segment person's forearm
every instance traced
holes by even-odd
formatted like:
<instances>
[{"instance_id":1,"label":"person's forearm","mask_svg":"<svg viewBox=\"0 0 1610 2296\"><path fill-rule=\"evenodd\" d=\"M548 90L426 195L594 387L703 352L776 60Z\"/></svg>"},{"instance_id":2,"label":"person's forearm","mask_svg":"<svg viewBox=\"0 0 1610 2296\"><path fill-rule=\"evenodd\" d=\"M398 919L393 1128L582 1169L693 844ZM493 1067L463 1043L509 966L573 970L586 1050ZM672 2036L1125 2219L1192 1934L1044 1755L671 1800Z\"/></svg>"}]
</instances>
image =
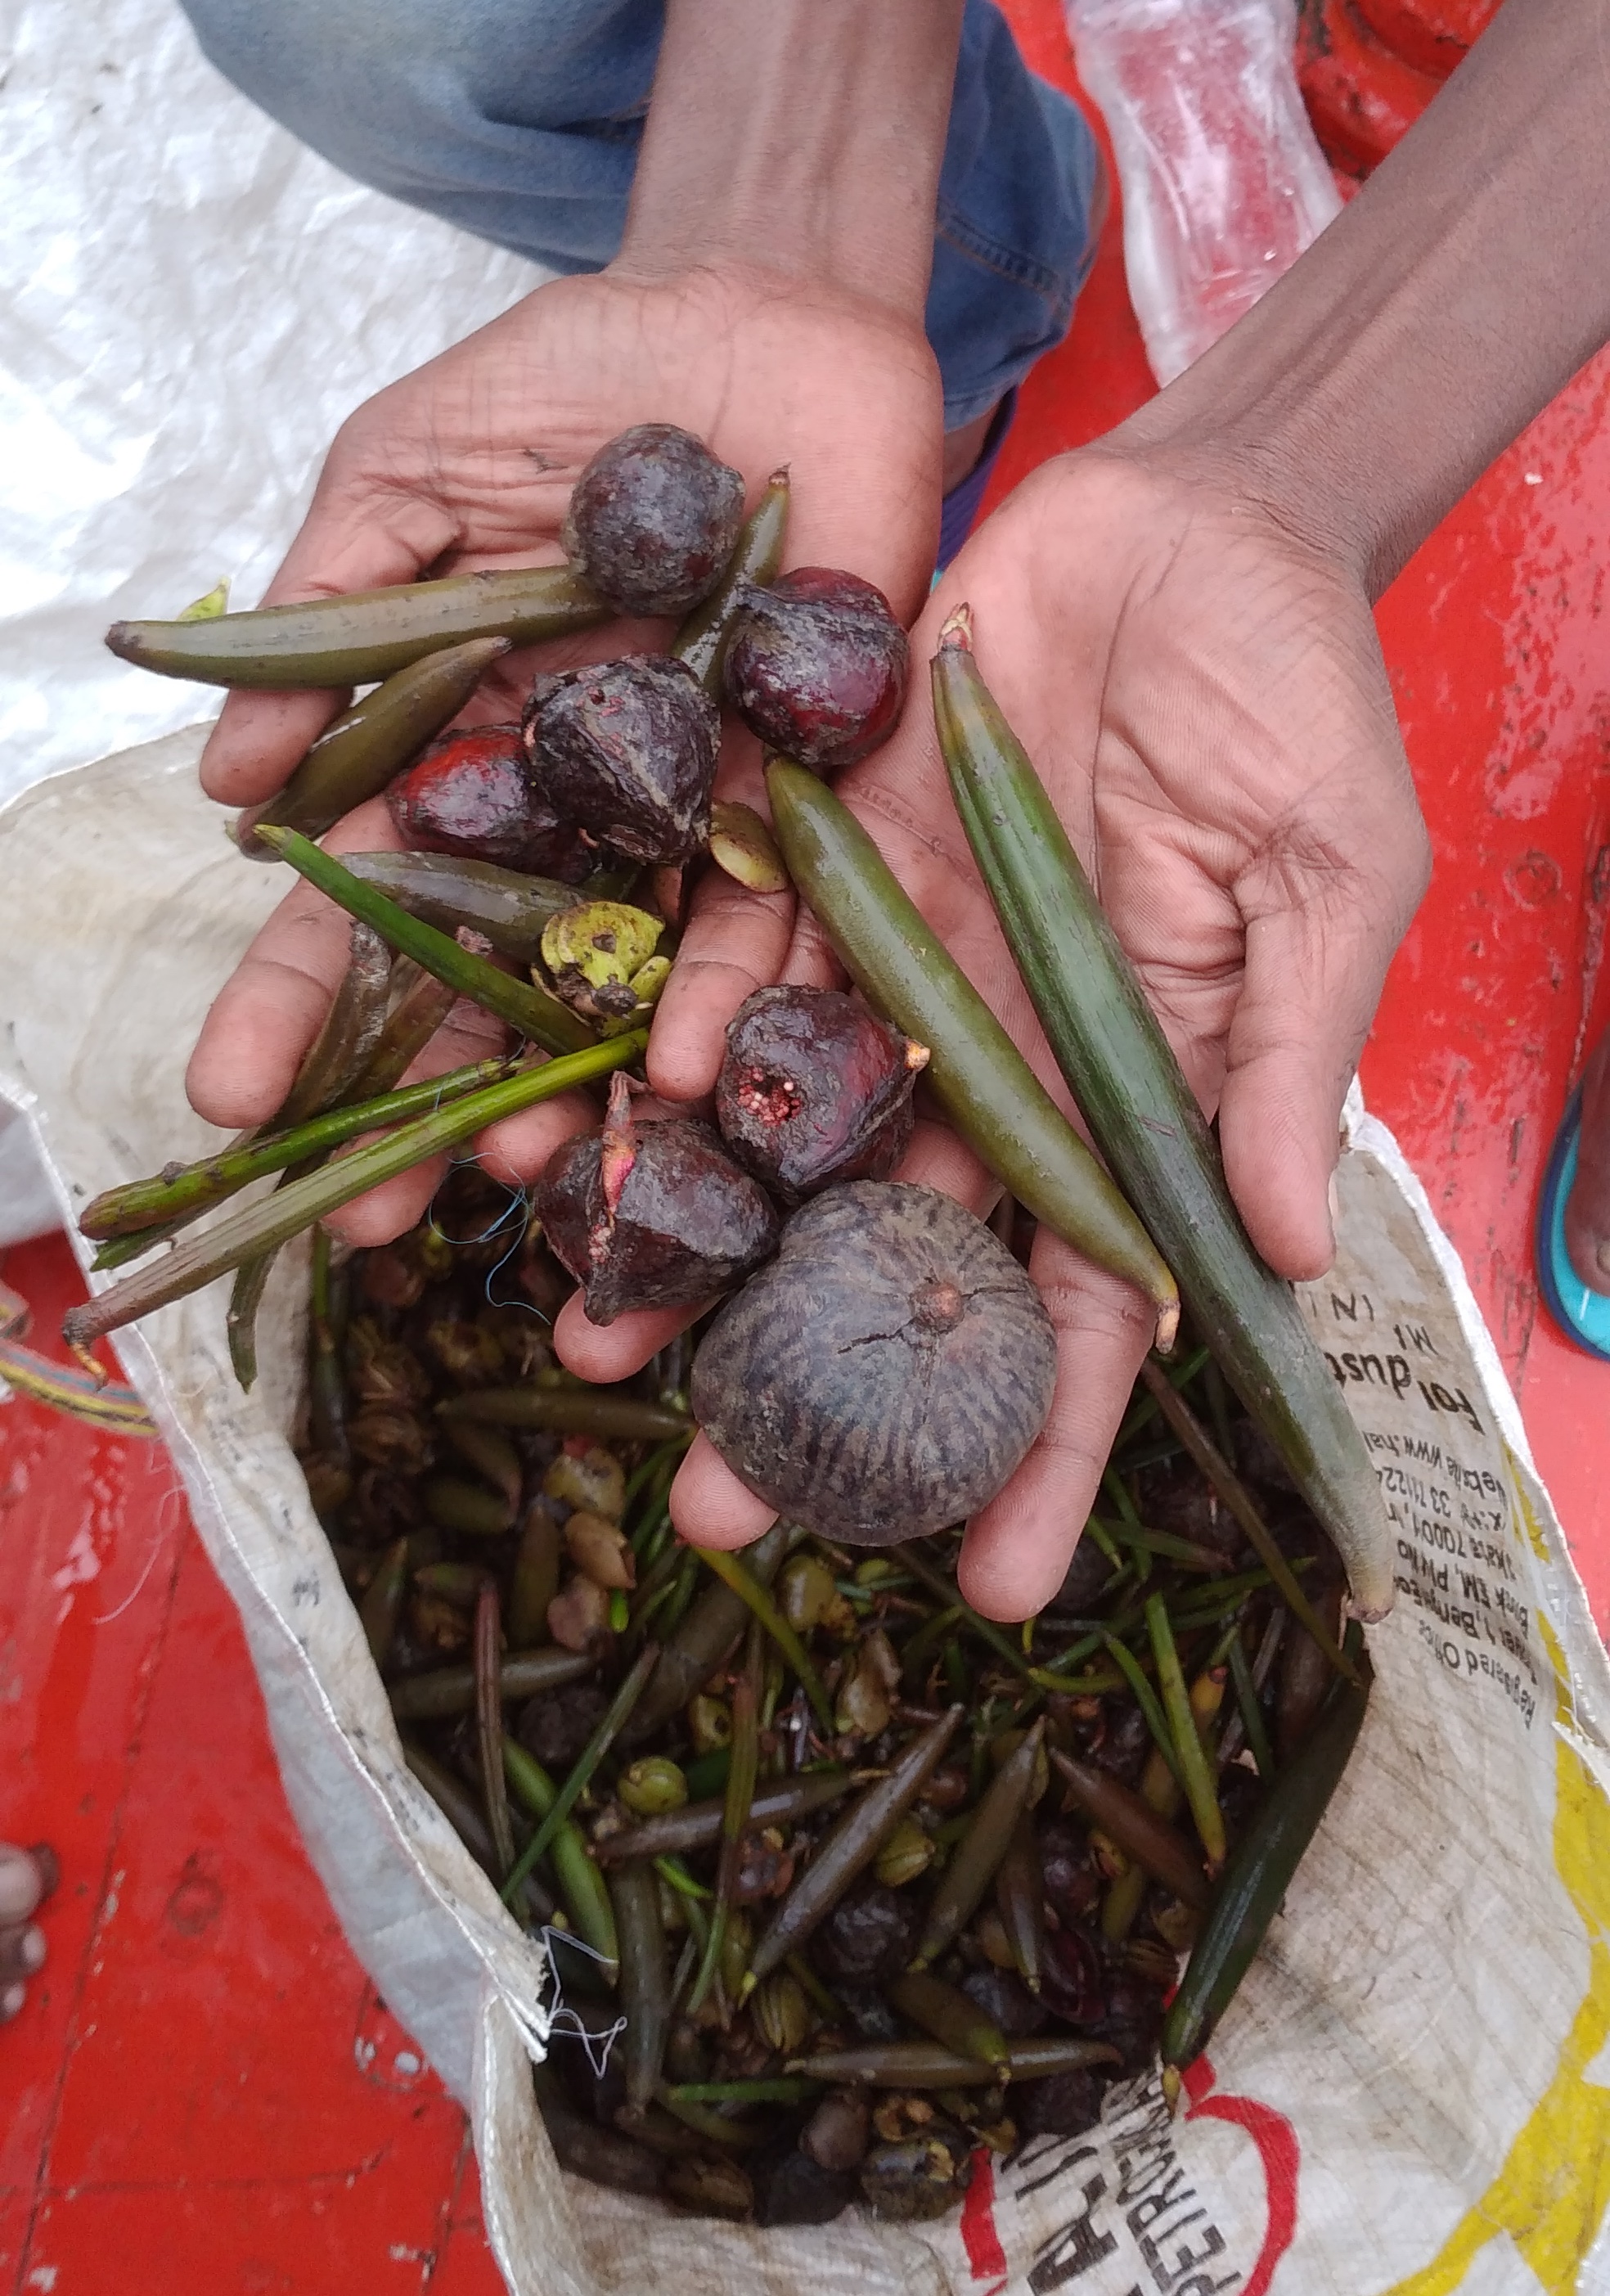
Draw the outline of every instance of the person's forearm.
<instances>
[{"instance_id":1,"label":"person's forearm","mask_svg":"<svg viewBox=\"0 0 1610 2296\"><path fill-rule=\"evenodd\" d=\"M665 32L620 260L634 272L669 271L727 260L826 282L919 317L931 267L936 193L951 105L961 13L960 0L667 0Z\"/></svg>"},{"instance_id":2,"label":"person's forearm","mask_svg":"<svg viewBox=\"0 0 1610 2296\"><path fill-rule=\"evenodd\" d=\"M1117 435L1141 445L1224 450L1237 480L1286 522L1356 564L1371 594L1377 594L1447 510L1610 334L1610 0L1508 0L1468 60L1353 203L1242 322Z\"/></svg>"}]
</instances>

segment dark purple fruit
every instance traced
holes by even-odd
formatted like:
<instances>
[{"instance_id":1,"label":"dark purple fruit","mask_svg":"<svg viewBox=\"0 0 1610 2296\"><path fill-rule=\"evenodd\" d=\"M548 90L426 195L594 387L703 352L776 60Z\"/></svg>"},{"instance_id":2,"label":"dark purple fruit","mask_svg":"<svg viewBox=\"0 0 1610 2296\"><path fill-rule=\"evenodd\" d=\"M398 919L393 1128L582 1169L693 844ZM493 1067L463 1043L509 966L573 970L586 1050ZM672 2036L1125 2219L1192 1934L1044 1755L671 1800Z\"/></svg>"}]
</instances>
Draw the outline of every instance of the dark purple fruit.
<instances>
[{"instance_id":1,"label":"dark purple fruit","mask_svg":"<svg viewBox=\"0 0 1610 2296\"><path fill-rule=\"evenodd\" d=\"M1013 2113L1025 2135L1075 2136L1094 2127L1099 2119L1105 2084L1086 2068L1015 2086L1011 2092Z\"/></svg>"},{"instance_id":2,"label":"dark purple fruit","mask_svg":"<svg viewBox=\"0 0 1610 2296\"><path fill-rule=\"evenodd\" d=\"M457 856L577 883L593 865L593 857L572 824L559 817L534 790L519 726L500 726L448 734L429 745L412 767L394 780L387 792L388 806L397 829L411 849Z\"/></svg>"},{"instance_id":3,"label":"dark purple fruit","mask_svg":"<svg viewBox=\"0 0 1610 2296\"><path fill-rule=\"evenodd\" d=\"M748 2163L754 2191L754 2221L762 2226L825 2224L838 2217L856 2195L856 2180L853 2172L827 2168L802 2151L790 2132L768 2145Z\"/></svg>"},{"instance_id":4,"label":"dark purple fruit","mask_svg":"<svg viewBox=\"0 0 1610 2296\"><path fill-rule=\"evenodd\" d=\"M919 1909L910 1898L881 1884L869 1882L853 1889L838 1902L818 1930L813 1945L813 1957L831 1984L870 1985L891 1979L905 1967L915 1947Z\"/></svg>"},{"instance_id":5,"label":"dark purple fruit","mask_svg":"<svg viewBox=\"0 0 1610 2296\"><path fill-rule=\"evenodd\" d=\"M987 1965L969 1972L961 1979L960 1990L982 2011L1002 2034L1010 2038L1026 2038L1039 2031L1046 2022L1048 2011L1014 1973Z\"/></svg>"},{"instance_id":6,"label":"dark purple fruit","mask_svg":"<svg viewBox=\"0 0 1610 2296\"><path fill-rule=\"evenodd\" d=\"M608 1706L608 1695L599 1685L584 1681L570 1684L529 1700L519 1714L515 1734L519 1742L550 1771L568 1772L587 1743Z\"/></svg>"},{"instance_id":7,"label":"dark purple fruit","mask_svg":"<svg viewBox=\"0 0 1610 2296\"><path fill-rule=\"evenodd\" d=\"M703 849L710 833L711 796L720 739L720 713L685 664L670 657L640 655L536 678L522 717L522 732L532 774L547 806L631 859L657 865L683 861Z\"/></svg>"},{"instance_id":8,"label":"dark purple fruit","mask_svg":"<svg viewBox=\"0 0 1610 2296\"><path fill-rule=\"evenodd\" d=\"M904 1184L857 1181L836 1186L806 1204L785 1224L777 1259L723 1308L698 1351L692 1378L693 1414L728 1464L756 1495L816 1533L873 1546L907 1539L960 1521L995 1495L1022 1460L1050 1412L1057 1353L1050 1319L1027 1275L984 1224L937 1191Z\"/></svg>"},{"instance_id":9,"label":"dark purple fruit","mask_svg":"<svg viewBox=\"0 0 1610 2296\"><path fill-rule=\"evenodd\" d=\"M904 1153L912 1128L911 1093L929 1054L843 991L784 986L761 989L746 999L728 1028L724 1061L716 1085L716 1118L723 1136L743 1164L790 1206L841 1180L887 1178Z\"/></svg>"},{"instance_id":10,"label":"dark purple fruit","mask_svg":"<svg viewBox=\"0 0 1610 2296\"><path fill-rule=\"evenodd\" d=\"M692 1119L634 1123L624 1073L617 1071L612 1084L609 1117L602 1129L571 1139L552 1154L535 1185L535 1207L552 1251L584 1288L588 1318L601 1326L630 1309L696 1305L728 1288L772 1251L777 1234L777 1215L762 1189L728 1157L715 1129Z\"/></svg>"},{"instance_id":11,"label":"dark purple fruit","mask_svg":"<svg viewBox=\"0 0 1610 2296\"><path fill-rule=\"evenodd\" d=\"M1042 1997L1053 2014L1065 2022L1082 2028L1099 2022L1108 2013L1109 1999L1099 1954L1091 1939L1083 1928L1068 1925L1047 1934L1042 1970Z\"/></svg>"},{"instance_id":12,"label":"dark purple fruit","mask_svg":"<svg viewBox=\"0 0 1610 2296\"><path fill-rule=\"evenodd\" d=\"M584 468L574 488L561 537L567 555L604 598L624 614L681 616L714 589L736 542L743 520L744 482L740 473L720 462L699 439L672 424L650 423L633 427L602 447Z\"/></svg>"},{"instance_id":13,"label":"dark purple fruit","mask_svg":"<svg viewBox=\"0 0 1610 2296\"><path fill-rule=\"evenodd\" d=\"M909 640L884 595L876 586L846 571L804 567L783 576L769 588L751 587L737 612L723 666L727 697L767 747L820 774L830 774L870 753L894 731L903 704L909 672Z\"/></svg>"},{"instance_id":14,"label":"dark purple fruit","mask_svg":"<svg viewBox=\"0 0 1610 2296\"><path fill-rule=\"evenodd\" d=\"M1070 1825L1054 1823L1040 1827L1038 1841L1043 1893L1046 1902L1061 1923L1075 1922L1093 1912L1101 1894L1101 1883L1091 1862L1087 1839Z\"/></svg>"}]
</instances>

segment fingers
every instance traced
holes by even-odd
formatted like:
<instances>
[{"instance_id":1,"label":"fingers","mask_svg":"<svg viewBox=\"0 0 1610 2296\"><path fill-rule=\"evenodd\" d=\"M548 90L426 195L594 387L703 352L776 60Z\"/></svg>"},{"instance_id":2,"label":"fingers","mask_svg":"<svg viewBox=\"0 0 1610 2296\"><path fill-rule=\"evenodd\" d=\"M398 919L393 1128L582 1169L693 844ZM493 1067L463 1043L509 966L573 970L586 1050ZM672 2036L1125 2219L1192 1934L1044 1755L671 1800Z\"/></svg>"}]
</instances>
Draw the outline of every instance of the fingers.
<instances>
[{"instance_id":1,"label":"fingers","mask_svg":"<svg viewBox=\"0 0 1610 2296\"><path fill-rule=\"evenodd\" d=\"M1309 839L1272 850L1235 888L1246 920L1243 982L1228 1035L1219 1120L1227 1178L1255 1246L1276 1270L1292 1280L1312 1279L1330 1267L1336 1247L1328 1201L1342 1104L1380 996L1386 970L1428 881L1430 849L1411 794L1374 825L1370 863Z\"/></svg>"},{"instance_id":2,"label":"fingers","mask_svg":"<svg viewBox=\"0 0 1610 2296\"><path fill-rule=\"evenodd\" d=\"M565 1367L590 1382L606 1384L630 1377L643 1367L663 1347L708 1309L709 1302L690 1308L647 1309L625 1313L605 1327L587 1320L579 1290L567 1300L554 1324L554 1348Z\"/></svg>"},{"instance_id":3,"label":"fingers","mask_svg":"<svg viewBox=\"0 0 1610 2296\"><path fill-rule=\"evenodd\" d=\"M714 1088L723 1054L727 1028L745 997L778 980L789 944L794 908L792 894L754 894L712 866L695 893L686 930L654 1021L648 1054L648 1074L652 1087L668 1100L682 1103L702 1097Z\"/></svg>"},{"instance_id":4,"label":"fingers","mask_svg":"<svg viewBox=\"0 0 1610 2296\"><path fill-rule=\"evenodd\" d=\"M677 1535L692 1544L729 1550L748 1546L762 1536L777 1518L776 1511L746 1488L726 1465L705 1435L696 1436L670 1488L669 1510Z\"/></svg>"},{"instance_id":5,"label":"fingers","mask_svg":"<svg viewBox=\"0 0 1610 2296\"><path fill-rule=\"evenodd\" d=\"M1578 1277L1593 1291L1610 1293L1610 1031L1606 1030L1588 1059L1581 1083L1576 1170L1565 1206L1564 1226L1566 1248Z\"/></svg>"},{"instance_id":6,"label":"fingers","mask_svg":"<svg viewBox=\"0 0 1610 2296\"><path fill-rule=\"evenodd\" d=\"M186 1071L186 1092L193 1108L208 1121L233 1130L267 1121L280 1106L304 1056L322 1025L349 961L351 921L337 906L304 882L296 881L210 1008ZM396 850L401 844L382 799L355 811L326 841L332 851Z\"/></svg>"},{"instance_id":7,"label":"fingers","mask_svg":"<svg viewBox=\"0 0 1610 2296\"><path fill-rule=\"evenodd\" d=\"M1057 1383L1048 1422L1018 1470L1000 1493L968 1523L958 1570L961 1594L985 1616L1002 1621L1019 1621L1042 1609L1060 1587L1089 1514L1154 1327L1154 1312L1135 1289L1094 1267L1042 1226L1029 1267L1057 1332Z\"/></svg>"},{"instance_id":8,"label":"fingers","mask_svg":"<svg viewBox=\"0 0 1610 2296\"><path fill-rule=\"evenodd\" d=\"M286 604L415 580L455 540L456 526L437 504L363 478L338 437L306 521L261 602L265 605ZM200 770L202 789L215 801L236 807L259 802L281 789L307 748L349 698L345 693L317 692L275 693L238 690L230 693L203 752Z\"/></svg>"}]
</instances>

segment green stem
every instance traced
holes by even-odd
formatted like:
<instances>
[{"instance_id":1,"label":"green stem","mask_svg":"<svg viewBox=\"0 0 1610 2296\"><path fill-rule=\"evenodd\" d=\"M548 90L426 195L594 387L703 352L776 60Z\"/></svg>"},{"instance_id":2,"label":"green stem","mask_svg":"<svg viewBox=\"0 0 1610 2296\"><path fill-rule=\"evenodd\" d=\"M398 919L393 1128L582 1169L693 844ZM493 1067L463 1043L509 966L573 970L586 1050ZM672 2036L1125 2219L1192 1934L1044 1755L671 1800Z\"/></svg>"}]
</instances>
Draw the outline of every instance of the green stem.
<instances>
[{"instance_id":1,"label":"green stem","mask_svg":"<svg viewBox=\"0 0 1610 2296\"><path fill-rule=\"evenodd\" d=\"M658 1659L658 1645L648 1644L623 1682L533 1836L512 1869L501 1894L509 1902L521 1882L540 1859L631 1713Z\"/></svg>"},{"instance_id":2,"label":"green stem","mask_svg":"<svg viewBox=\"0 0 1610 2296\"><path fill-rule=\"evenodd\" d=\"M832 1708L815 1668L801 1639L764 1587L736 1555L694 1546L691 1550L707 1568L742 1600L794 1669L827 1736L834 1735Z\"/></svg>"},{"instance_id":3,"label":"green stem","mask_svg":"<svg viewBox=\"0 0 1610 2296\"><path fill-rule=\"evenodd\" d=\"M200 1288L257 1253L277 1245L372 1188L459 1144L491 1124L626 1066L646 1048L647 1031L640 1029L560 1059L527 1068L396 1130L224 1219L217 1226L68 1313L61 1328L70 1346L84 1345Z\"/></svg>"},{"instance_id":4,"label":"green stem","mask_svg":"<svg viewBox=\"0 0 1610 2296\"><path fill-rule=\"evenodd\" d=\"M193 1218L259 1178L285 1168L312 1154L326 1152L366 1131L378 1130L429 1111L508 1073L510 1061L498 1057L471 1063L438 1077L354 1104L332 1109L290 1129L192 1163L180 1171L159 1174L104 1192L86 1207L78 1220L79 1233L96 1241L122 1236L182 1215Z\"/></svg>"},{"instance_id":5,"label":"green stem","mask_svg":"<svg viewBox=\"0 0 1610 2296\"><path fill-rule=\"evenodd\" d=\"M1180 1661L1164 1597L1156 1595L1147 1603L1146 1612L1165 1708L1173 1737L1177 1763L1173 1766L1183 1787L1205 1850L1214 1870L1222 1864L1227 1849L1223 1818L1218 1801L1213 1766L1203 1745Z\"/></svg>"}]
</instances>

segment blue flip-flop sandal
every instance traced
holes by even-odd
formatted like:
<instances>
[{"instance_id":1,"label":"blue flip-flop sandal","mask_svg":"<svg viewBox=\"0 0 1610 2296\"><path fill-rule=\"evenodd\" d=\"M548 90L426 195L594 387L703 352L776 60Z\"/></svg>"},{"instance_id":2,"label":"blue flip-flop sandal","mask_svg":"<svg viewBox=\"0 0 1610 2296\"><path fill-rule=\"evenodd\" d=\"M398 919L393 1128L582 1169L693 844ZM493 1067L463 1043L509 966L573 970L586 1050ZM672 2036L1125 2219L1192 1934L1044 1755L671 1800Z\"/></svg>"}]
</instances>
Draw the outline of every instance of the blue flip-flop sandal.
<instances>
[{"instance_id":1,"label":"blue flip-flop sandal","mask_svg":"<svg viewBox=\"0 0 1610 2296\"><path fill-rule=\"evenodd\" d=\"M1576 1171L1581 1111L1580 1086L1568 1103L1553 1144L1540 1194L1535 1236L1535 1253L1543 1301L1554 1321L1576 1347L1602 1361L1610 1362L1610 1295L1585 1285L1573 1266L1565 1240L1564 1210Z\"/></svg>"}]
</instances>

